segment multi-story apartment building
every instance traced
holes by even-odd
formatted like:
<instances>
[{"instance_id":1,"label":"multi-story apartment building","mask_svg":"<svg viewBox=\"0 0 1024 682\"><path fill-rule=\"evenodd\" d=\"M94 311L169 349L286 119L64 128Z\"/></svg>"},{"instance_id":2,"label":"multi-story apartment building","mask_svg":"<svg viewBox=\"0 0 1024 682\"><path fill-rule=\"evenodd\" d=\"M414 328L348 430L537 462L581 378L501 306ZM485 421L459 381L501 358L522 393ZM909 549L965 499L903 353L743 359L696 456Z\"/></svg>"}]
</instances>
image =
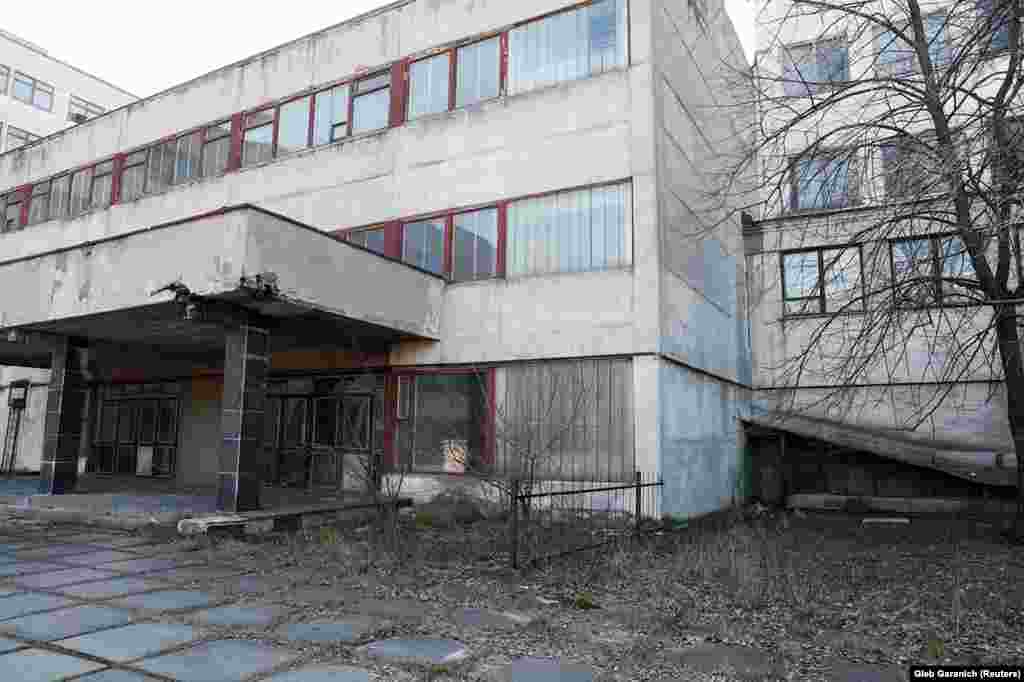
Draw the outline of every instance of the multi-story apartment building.
<instances>
[{"instance_id":1,"label":"multi-story apartment building","mask_svg":"<svg viewBox=\"0 0 1024 682\"><path fill-rule=\"evenodd\" d=\"M511 469L517 449L503 437L502 420L558 433L559 475L614 480L637 471L665 480L660 510L681 515L718 509L737 495L750 366L740 226L705 218L706 177L752 114L724 84L725 72L747 68L739 42L719 2L531 0L482 4L402 0L118 109L0 158L0 190L7 223L0 241L0 280L8 293L0 307L3 362L52 367L41 468L45 491L70 490L79 476L161 477L182 487L217 489L223 509L251 509L266 483L335 481L366 458L411 469L405 484L425 494L469 466ZM576 404L557 388L586 386L587 399Z\"/></svg>"},{"instance_id":2,"label":"multi-story apartment building","mask_svg":"<svg viewBox=\"0 0 1024 682\"><path fill-rule=\"evenodd\" d=\"M48 54L44 49L0 29L0 153L14 150L136 100L135 96ZM19 470L37 470L41 448L48 370L0 366L0 441L3 445L3 466ZM11 400L9 390L13 383L17 396L14 400L16 405L24 401L27 407L10 410Z\"/></svg>"},{"instance_id":3,"label":"multi-story apartment building","mask_svg":"<svg viewBox=\"0 0 1024 682\"><path fill-rule=\"evenodd\" d=\"M973 347L973 339L992 324L992 309L970 292L978 280L950 208L948 168L982 189L972 188L975 218L995 263L1000 223L985 212L985 191L995 155L989 139L986 103L995 96L1009 69L1009 19L1000 3L921 2L921 19L942 117L955 132L958 162L943 162L922 74L921 57L897 31L908 30L906 4L876 2L853 9L775 0L759 15L756 62L762 129L763 206L745 228L755 386L758 390L754 422L806 438L949 472L969 479L1007 486L1016 484L1016 461L996 348L990 339ZM819 489L885 496L909 495L931 489L881 466L868 474L857 465L833 486L819 473ZM1008 276L1014 288L1021 270L1018 262ZM891 18L892 26L882 26L876 17ZM878 341L870 348L861 343L870 336ZM879 303L893 314L879 314ZM1012 112L1024 103L1011 100Z\"/></svg>"}]
</instances>

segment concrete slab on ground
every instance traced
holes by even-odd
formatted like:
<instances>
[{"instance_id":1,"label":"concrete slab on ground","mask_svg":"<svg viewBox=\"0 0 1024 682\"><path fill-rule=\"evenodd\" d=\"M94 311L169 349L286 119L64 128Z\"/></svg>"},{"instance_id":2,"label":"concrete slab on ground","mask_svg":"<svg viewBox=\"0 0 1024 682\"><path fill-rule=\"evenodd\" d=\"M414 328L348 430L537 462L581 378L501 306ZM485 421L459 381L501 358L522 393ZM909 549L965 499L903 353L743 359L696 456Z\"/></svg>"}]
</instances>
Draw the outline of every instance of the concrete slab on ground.
<instances>
[{"instance_id":1,"label":"concrete slab on ground","mask_svg":"<svg viewBox=\"0 0 1024 682\"><path fill-rule=\"evenodd\" d=\"M469 652L461 642L447 639L388 639L371 642L363 649L366 656L388 663L407 663L429 665L444 665L459 662L468 657Z\"/></svg>"},{"instance_id":2,"label":"concrete slab on ground","mask_svg":"<svg viewBox=\"0 0 1024 682\"><path fill-rule=\"evenodd\" d=\"M72 601L56 596L31 592L23 592L6 597L0 598L0 621L16 618L27 614L54 610L73 605Z\"/></svg>"},{"instance_id":3,"label":"concrete slab on ground","mask_svg":"<svg viewBox=\"0 0 1024 682\"><path fill-rule=\"evenodd\" d=\"M199 592L180 590L163 591L132 595L115 601L114 605L123 608L158 612L186 610L207 607L213 604L213 600L209 595Z\"/></svg>"},{"instance_id":4,"label":"concrete slab on ground","mask_svg":"<svg viewBox=\"0 0 1024 682\"><path fill-rule=\"evenodd\" d=\"M132 615L127 611L103 606L88 605L25 616L0 623L0 632L20 638L41 641L53 641L129 623Z\"/></svg>"},{"instance_id":5,"label":"concrete slab on ground","mask_svg":"<svg viewBox=\"0 0 1024 682\"><path fill-rule=\"evenodd\" d=\"M260 606L230 605L200 611L195 614L196 621L204 625L231 627L265 628L270 626L284 615L284 610L279 608Z\"/></svg>"},{"instance_id":6,"label":"concrete slab on ground","mask_svg":"<svg viewBox=\"0 0 1024 682\"><path fill-rule=\"evenodd\" d=\"M96 670L104 667L103 665L77 657L38 649L27 649L7 654L0 655L0 680L16 680L20 682L48 682Z\"/></svg>"},{"instance_id":7,"label":"concrete slab on ground","mask_svg":"<svg viewBox=\"0 0 1024 682\"><path fill-rule=\"evenodd\" d=\"M293 660L296 655L280 648L254 642L238 640L219 640L197 645L184 650L141 661L136 666L148 672L175 678L183 682L232 682L255 674L266 673Z\"/></svg>"},{"instance_id":8,"label":"concrete slab on ground","mask_svg":"<svg viewBox=\"0 0 1024 682\"><path fill-rule=\"evenodd\" d=\"M63 648L121 663L157 654L186 644L198 638L198 632L189 625L157 623L137 623L60 641L59 645Z\"/></svg>"},{"instance_id":9,"label":"concrete slab on ground","mask_svg":"<svg viewBox=\"0 0 1024 682\"><path fill-rule=\"evenodd\" d=\"M523 657L498 670L495 676L496 682L594 682L594 670L588 666L564 662L554 658L539 658Z\"/></svg>"},{"instance_id":10,"label":"concrete slab on ground","mask_svg":"<svg viewBox=\"0 0 1024 682\"><path fill-rule=\"evenodd\" d=\"M113 579L59 587L52 590L60 594L86 600L105 599L164 589L170 587L166 583L134 577L118 577Z\"/></svg>"},{"instance_id":11,"label":"concrete slab on ground","mask_svg":"<svg viewBox=\"0 0 1024 682\"><path fill-rule=\"evenodd\" d=\"M349 620L311 622L290 624L282 628L282 633L289 641L298 642L333 643L357 643L373 630L374 624L372 620L363 618L354 618Z\"/></svg>"}]
</instances>

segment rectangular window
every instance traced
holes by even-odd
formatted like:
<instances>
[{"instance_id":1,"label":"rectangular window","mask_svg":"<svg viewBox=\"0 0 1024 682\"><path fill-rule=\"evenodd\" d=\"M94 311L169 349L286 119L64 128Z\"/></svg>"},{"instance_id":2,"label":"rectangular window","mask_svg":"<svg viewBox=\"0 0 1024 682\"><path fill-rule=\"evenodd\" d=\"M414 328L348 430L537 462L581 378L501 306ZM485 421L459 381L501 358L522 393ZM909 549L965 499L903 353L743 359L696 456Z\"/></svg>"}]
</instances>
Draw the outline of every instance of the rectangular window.
<instances>
[{"instance_id":1,"label":"rectangular window","mask_svg":"<svg viewBox=\"0 0 1024 682\"><path fill-rule=\"evenodd\" d=\"M861 251L857 245L843 248L817 249L782 254L782 266L784 313L788 315L803 314L818 314L863 309L861 266Z\"/></svg>"},{"instance_id":2,"label":"rectangular window","mask_svg":"<svg viewBox=\"0 0 1024 682\"><path fill-rule=\"evenodd\" d=\"M539 198L519 201L510 204L508 211L508 277L564 272L577 272L622 267L631 265L632 224L631 186L629 182L615 185L559 193Z\"/></svg>"},{"instance_id":3,"label":"rectangular window","mask_svg":"<svg viewBox=\"0 0 1024 682\"><path fill-rule=\"evenodd\" d=\"M515 94L557 83L593 76L626 64L626 0L601 0L590 5L550 16L512 29L509 33L509 92Z\"/></svg>"},{"instance_id":4,"label":"rectangular window","mask_svg":"<svg viewBox=\"0 0 1024 682\"><path fill-rule=\"evenodd\" d=\"M945 305L971 302L978 297L971 294L978 286L972 260L961 239L951 235L931 235L923 237L897 240L890 243L894 282L893 289L897 305L909 307L915 307L939 304Z\"/></svg>"},{"instance_id":5,"label":"rectangular window","mask_svg":"<svg viewBox=\"0 0 1024 682\"><path fill-rule=\"evenodd\" d=\"M274 108L245 115L245 128L243 134L243 140L242 163L243 167L264 163L271 160L273 156L273 136L275 116Z\"/></svg>"},{"instance_id":6,"label":"rectangular window","mask_svg":"<svg viewBox=\"0 0 1024 682\"><path fill-rule=\"evenodd\" d=\"M371 229L362 230L346 233L346 240L351 243L361 246L381 255L385 255L385 228L373 228Z\"/></svg>"},{"instance_id":7,"label":"rectangular window","mask_svg":"<svg viewBox=\"0 0 1024 682\"><path fill-rule=\"evenodd\" d=\"M206 128L202 152L202 177L209 177L218 176L226 171L231 149L231 121L225 121Z\"/></svg>"},{"instance_id":8,"label":"rectangular window","mask_svg":"<svg viewBox=\"0 0 1024 682\"><path fill-rule=\"evenodd\" d=\"M976 10L985 32L992 36L987 43L983 38L979 42L983 51L992 52L1009 49L1010 23L1013 19L1014 13L1013 4L1004 0L976 0Z\"/></svg>"},{"instance_id":9,"label":"rectangular window","mask_svg":"<svg viewBox=\"0 0 1024 682\"><path fill-rule=\"evenodd\" d=\"M33 185L31 199L29 206L29 212L28 221L30 225L40 223L49 219L49 206L51 190L51 183L47 181L45 182L38 182Z\"/></svg>"},{"instance_id":10,"label":"rectangular window","mask_svg":"<svg viewBox=\"0 0 1024 682\"><path fill-rule=\"evenodd\" d=\"M457 49L457 74L456 107L462 107L499 96L500 80L500 37L495 37Z\"/></svg>"},{"instance_id":11,"label":"rectangular window","mask_svg":"<svg viewBox=\"0 0 1024 682\"><path fill-rule=\"evenodd\" d=\"M792 206L793 210L813 210L843 208L852 204L850 186L850 162L848 158L829 155L823 155L818 157L807 158L796 161L794 165Z\"/></svg>"},{"instance_id":12,"label":"rectangular window","mask_svg":"<svg viewBox=\"0 0 1024 682\"><path fill-rule=\"evenodd\" d=\"M307 96L287 103L280 107L278 121L277 146L276 152L278 156L293 153L309 146L309 137L311 97Z\"/></svg>"},{"instance_id":13,"label":"rectangular window","mask_svg":"<svg viewBox=\"0 0 1024 682\"><path fill-rule=\"evenodd\" d=\"M67 120L77 123L81 123L92 118L94 118L105 113L105 109L73 95L70 97Z\"/></svg>"},{"instance_id":14,"label":"rectangular window","mask_svg":"<svg viewBox=\"0 0 1024 682\"><path fill-rule=\"evenodd\" d=\"M452 280L457 281L465 281L492 278L497 275L498 231L498 212L495 208L458 214L453 217L452 260Z\"/></svg>"},{"instance_id":15,"label":"rectangular window","mask_svg":"<svg viewBox=\"0 0 1024 682\"><path fill-rule=\"evenodd\" d=\"M174 168L171 184L180 184L200 176L200 161L202 145L202 134L200 130L190 134L179 137L174 144Z\"/></svg>"},{"instance_id":16,"label":"rectangular window","mask_svg":"<svg viewBox=\"0 0 1024 682\"><path fill-rule=\"evenodd\" d=\"M71 176L66 174L53 179L50 183L51 191L49 205L51 219L63 218L67 216L69 211L69 206L71 182Z\"/></svg>"},{"instance_id":17,"label":"rectangular window","mask_svg":"<svg viewBox=\"0 0 1024 682\"><path fill-rule=\"evenodd\" d=\"M479 372L463 374L423 374L412 377L400 377L400 388L405 383L415 401L410 415L407 409L403 418L409 422L411 438L399 439L399 453L402 464L418 471L446 471L450 473L462 473L479 465L482 461L486 439L484 425L487 421L486 374ZM403 400L398 407L403 408Z\"/></svg>"},{"instance_id":18,"label":"rectangular window","mask_svg":"<svg viewBox=\"0 0 1024 682\"><path fill-rule=\"evenodd\" d=\"M46 111L52 111L54 90L52 86L20 72L16 72L11 93L12 97L22 102Z\"/></svg>"},{"instance_id":19,"label":"rectangular window","mask_svg":"<svg viewBox=\"0 0 1024 682\"><path fill-rule=\"evenodd\" d=\"M321 145L330 143L347 137L348 133L349 100L350 86L346 84L316 94L315 102L314 145Z\"/></svg>"},{"instance_id":20,"label":"rectangular window","mask_svg":"<svg viewBox=\"0 0 1024 682\"><path fill-rule=\"evenodd\" d=\"M88 210L90 206L91 199L92 177L92 167L74 172L72 176L71 187L70 210L71 215L76 216Z\"/></svg>"},{"instance_id":21,"label":"rectangular window","mask_svg":"<svg viewBox=\"0 0 1024 682\"><path fill-rule=\"evenodd\" d=\"M177 141L171 140L154 146L149 151L147 166L147 172L146 191L150 193L160 192L168 188L172 183L174 176Z\"/></svg>"},{"instance_id":22,"label":"rectangular window","mask_svg":"<svg viewBox=\"0 0 1024 682\"><path fill-rule=\"evenodd\" d=\"M9 71L8 67L4 66L0 66L0 95L4 95L7 94L7 90L9 78Z\"/></svg>"},{"instance_id":23,"label":"rectangular window","mask_svg":"<svg viewBox=\"0 0 1024 682\"><path fill-rule=\"evenodd\" d=\"M90 203L90 208L100 208L110 205L111 196L113 171L113 161L108 161L96 165L93 170L93 178Z\"/></svg>"},{"instance_id":24,"label":"rectangular window","mask_svg":"<svg viewBox=\"0 0 1024 682\"><path fill-rule=\"evenodd\" d=\"M120 202L126 202L138 199L145 193L146 169L148 157L148 150L142 150L126 156L124 161L120 186Z\"/></svg>"},{"instance_id":25,"label":"rectangular window","mask_svg":"<svg viewBox=\"0 0 1024 682\"><path fill-rule=\"evenodd\" d=\"M783 83L784 93L788 96L808 96L849 82L849 63L848 48L845 38L838 37L819 41L817 43L783 47Z\"/></svg>"},{"instance_id":26,"label":"rectangular window","mask_svg":"<svg viewBox=\"0 0 1024 682\"><path fill-rule=\"evenodd\" d=\"M446 228L446 219L438 219L407 223L403 227L402 261L437 274L443 274L444 268L444 251Z\"/></svg>"},{"instance_id":27,"label":"rectangular window","mask_svg":"<svg viewBox=\"0 0 1024 682\"><path fill-rule=\"evenodd\" d=\"M412 63L409 70L409 118L413 119L421 116L448 111L450 102L450 71L451 61L449 53L444 53Z\"/></svg>"},{"instance_id":28,"label":"rectangular window","mask_svg":"<svg viewBox=\"0 0 1024 682\"><path fill-rule=\"evenodd\" d=\"M21 229L21 205L22 197L20 192L13 191L4 196L0 197L0 205L4 210L4 215L3 232L9 232Z\"/></svg>"},{"instance_id":29,"label":"rectangular window","mask_svg":"<svg viewBox=\"0 0 1024 682\"><path fill-rule=\"evenodd\" d=\"M384 73L356 82L353 97L352 132L356 134L386 128L389 122L391 94L390 83L390 74Z\"/></svg>"},{"instance_id":30,"label":"rectangular window","mask_svg":"<svg viewBox=\"0 0 1024 682\"><path fill-rule=\"evenodd\" d=\"M508 477L533 466L536 477L544 479L629 482L633 479L636 469L635 455L633 365L631 359L610 358L606 359L514 363L497 371L503 375L502 390L495 397L501 406L495 427L496 443L495 469ZM528 450L517 445L524 442L542 443L545 454L542 458L530 458Z\"/></svg>"},{"instance_id":31,"label":"rectangular window","mask_svg":"<svg viewBox=\"0 0 1024 682\"><path fill-rule=\"evenodd\" d=\"M930 193L941 187L940 166L933 157L934 133L923 133L915 136L908 135L881 146L881 154L886 196L892 198L908 199Z\"/></svg>"},{"instance_id":32,"label":"rectangular window","mask_svg":"<svg viewBox=\"0 0 1024 682\"><path fill-rule=\"evenodd\" d=\"M40 139L40 137L21 129L8 124L7 127L7 142L6 151L11 151L27 145Z\"/></svg>"},{"instance_id":33,"label":"rectangular window","mask_svg":"<svg viewBox=\"0 0 1024 682\"><path fill-rule=\"evenodd\" d=\"M899 77L914 73L920 70L914 46L899 37L892 31L883 31L878 34L878 55L876 65L876 72L881 77ZM945 36L946 15L941 13L924 16L924 24L927 37L930 60L934 66L939 67L949 62ZM912 30L907 24L899 28L906 33L909 38L913 39Z\"/></svg>"}]
</instances>

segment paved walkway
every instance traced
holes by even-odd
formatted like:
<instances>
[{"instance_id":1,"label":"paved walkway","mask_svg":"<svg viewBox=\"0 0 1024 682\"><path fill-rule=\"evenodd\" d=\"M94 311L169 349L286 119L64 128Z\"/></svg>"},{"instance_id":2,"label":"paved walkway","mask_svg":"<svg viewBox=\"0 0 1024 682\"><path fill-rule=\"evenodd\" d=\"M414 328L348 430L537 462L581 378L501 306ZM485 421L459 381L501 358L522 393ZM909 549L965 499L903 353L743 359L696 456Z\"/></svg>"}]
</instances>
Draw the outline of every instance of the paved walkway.
<instances>
[{"instance_id":1,"label":"paved walkway","mask_svg":"<svg viewBox=\"0 0 1024 682\"><path fill-rule=\"evenodd\" d=\"M368 682L403 678L397 671L409 666L455 666L469 654L459 641L439 639L366 641L373 623L357 615L346 621L311 622L301 607L245 599L246 584L260 581L244 575L244 569L210 564L202 552L175 553L175 546L125 534L61 527L0 529L0 681L38 682L73 679L88 682L266 680L273 682ZM544 659L518 659L498 673L501 680L590 682L593 678L590 669ZM337 662L302 655L312 646L327 643L340 645ZM395 664L395 674L381 675L377 664ZM469 609L464 616L471 620L488 617ZM367 666L353 668L353 659Z\"/></svg>"}]
</instances>

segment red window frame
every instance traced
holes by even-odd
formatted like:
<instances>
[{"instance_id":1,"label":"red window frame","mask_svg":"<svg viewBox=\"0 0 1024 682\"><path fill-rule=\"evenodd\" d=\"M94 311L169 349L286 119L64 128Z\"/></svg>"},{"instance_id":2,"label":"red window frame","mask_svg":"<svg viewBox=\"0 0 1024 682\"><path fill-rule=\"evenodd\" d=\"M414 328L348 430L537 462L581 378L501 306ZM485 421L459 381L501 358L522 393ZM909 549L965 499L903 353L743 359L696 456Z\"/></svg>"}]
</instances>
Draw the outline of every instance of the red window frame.
<instances>
[{"instance_id":1,"label":"red window frame","mask_svg":"<svg viewBox=\"0 0 1024 682\"><path fill-rule=\"evenodd\" d=\"M245 139L249 131L267 127L270 126L271 140L269 161L275 158L278 123L278 106L268 106L244 112L242 129L241 133L242 137L242 155L241 162L243 168L249 165L256 165L267 161L262 161L252 162L247 164L244 157L245 145ZM251 117L256 117L269 113L272 118L269 122L265 120L258 119L254 122L250 121Z\"/></svg>"}]
</instances>

